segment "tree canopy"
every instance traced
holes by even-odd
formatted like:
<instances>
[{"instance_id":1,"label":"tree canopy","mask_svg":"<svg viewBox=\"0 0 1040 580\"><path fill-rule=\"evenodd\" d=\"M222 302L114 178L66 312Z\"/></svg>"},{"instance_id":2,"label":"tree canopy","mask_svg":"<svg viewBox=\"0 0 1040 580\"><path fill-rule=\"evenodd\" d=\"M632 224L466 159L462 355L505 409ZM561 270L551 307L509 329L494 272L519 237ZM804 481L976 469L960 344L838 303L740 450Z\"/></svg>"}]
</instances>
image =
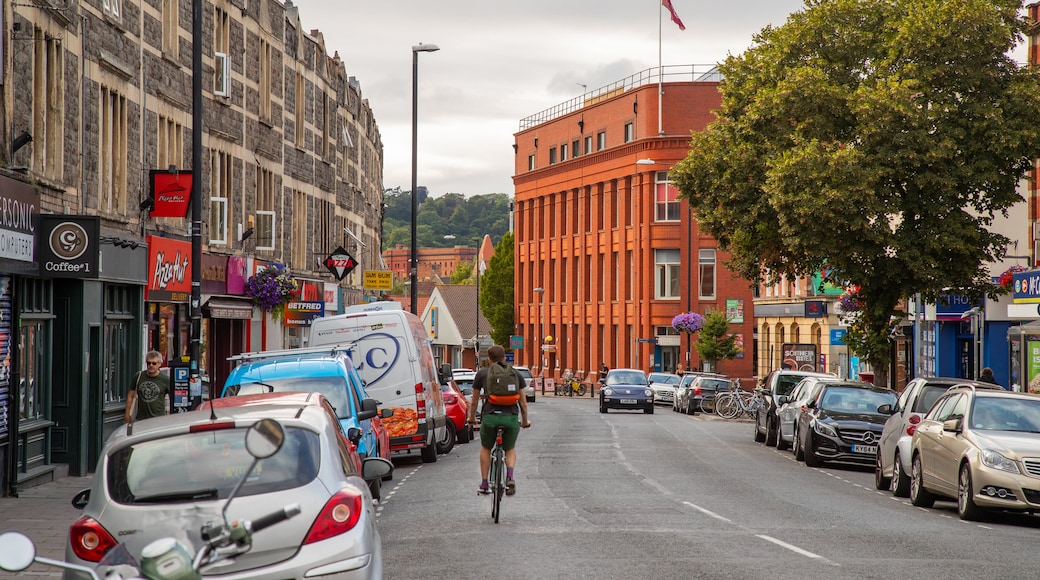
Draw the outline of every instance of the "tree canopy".
<instances>
[{"instance_id":1,"label":"tree canopy","mask_svg":"<svg viewBox=\"0 0 1040 580\"><path fill-rule=\"evenodd\" d=\"M505 194L489 194L466 197L456 193L446 194L440 197L428 197L420 187L418 199L418 217L416 225L417 245L424 248L444 248L458 245L478 248L485 235L490 235L493 241L499 239L509 228L509 209L510 197ZM384 192L385 210L382 227L382 249L386 250L398 245L411 246L411 193L397 189Z\"/></svg>"},{"instance_id":2,"label":"tree canopy","mask_svg":"<svg viewBox=\"0 0 1040 580\"><path fill-rule=\"evenodd\" d=\"M734 271L755 282L810 276L822 270L826 282L859 287L862 309L848 330L850 346L874 365L881 383L890 358L889 336L900 300L917 292L935 301L946 288L976 296L994 291L985 264L1006 254L1007 238L988 229L994 218L1022 199L1016 188L1040 152L1040 79L1034 71L1019 66L1008 55L1027 27L1015 0L809 0L779 28L768 27L755 36L753 48L720 64L722 106L705 132L693 134L689 155L672 170L682 198L690 200L701 230L715 237Z\"/></svg>"},{"instance_id":3,"label":"tree canopy","mask_svg":"<svg viewBox=\"0 0 1040 580\"><path fill-rule=\"evenodd\" d=\"M514 242L512 233L507 231L495 248L495 252L486 269L480 276L480 286L479 303L482 311L492 327L490 335L496 344L508 348L510 336L514 331Z\"/></svg>"}]
</instances>

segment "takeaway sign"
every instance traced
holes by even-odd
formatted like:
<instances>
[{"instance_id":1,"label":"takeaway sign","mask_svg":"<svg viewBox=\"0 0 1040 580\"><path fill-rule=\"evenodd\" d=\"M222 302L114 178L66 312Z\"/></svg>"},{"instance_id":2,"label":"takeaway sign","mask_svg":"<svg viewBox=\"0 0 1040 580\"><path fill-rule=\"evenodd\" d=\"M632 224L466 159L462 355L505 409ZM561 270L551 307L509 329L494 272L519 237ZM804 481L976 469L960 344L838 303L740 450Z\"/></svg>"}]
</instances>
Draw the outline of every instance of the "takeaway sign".
<instances>
[{"instance_id":1,"label":"takeaway sign","mask_svg":"<svg viewBox=\"0 0 1040 580\"><path fill-rule=\"evenodd\" d=\"M1013 303L1040 303L1040 270L1030 270L1030 271L1015 273L1013 277Z\"/></svg>"}]
</instances>

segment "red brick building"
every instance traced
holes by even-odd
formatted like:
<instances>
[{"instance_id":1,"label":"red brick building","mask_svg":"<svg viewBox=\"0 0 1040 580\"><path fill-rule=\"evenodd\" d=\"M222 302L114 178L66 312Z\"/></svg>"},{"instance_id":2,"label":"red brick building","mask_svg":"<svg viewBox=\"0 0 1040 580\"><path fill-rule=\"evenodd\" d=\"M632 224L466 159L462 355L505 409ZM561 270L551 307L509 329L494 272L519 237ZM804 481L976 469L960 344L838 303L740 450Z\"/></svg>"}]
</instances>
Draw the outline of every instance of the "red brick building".
<instances>
[{"instance_id":1,"label":"red brick building","mask_svg":"<svg viewBox=\"0 0 1040 580\"><path fill-rule=\"evenodd\" d=\"M431 279L436 275L446 280L450 278L460 263L474 263L477 253L477 248L459 246L449 248L418 248L418 264L417 277L420 282ZM409 270L410 248L398 244L395 248L384 251L383 256L386 266L398 280L409 280Z\"/></svg>"},{"instance_id":2,"label":"red brick building","mask_svg":"<svg viewBox=\"0 0 1040 580\"><path fill-rule=\"evenodd\" d=\"M672 371L679 363L689 368L703 366L687 335L679 335L671 326L672 317L683 312L727 309L733 318L732 331L739 334L744 348L743 357L718 363L717 371L749 380L754 374L754 328L752 294L747 281L736 279L725 267L726 256L717 250L715 240L700 233L686 203L675 200L676 190L668 180L668 169L687 156L690 132L703 130L721 103L715 71L688 67L666 67L660 102L657 69L647 71L522 120L515 138L515 334L524 336L524 348L516 352L516 360L535 369L547 368L551 377L566 369L587 373L598 370L602 361L612 368L631 367Z\"/></svg>"}]
</instances>

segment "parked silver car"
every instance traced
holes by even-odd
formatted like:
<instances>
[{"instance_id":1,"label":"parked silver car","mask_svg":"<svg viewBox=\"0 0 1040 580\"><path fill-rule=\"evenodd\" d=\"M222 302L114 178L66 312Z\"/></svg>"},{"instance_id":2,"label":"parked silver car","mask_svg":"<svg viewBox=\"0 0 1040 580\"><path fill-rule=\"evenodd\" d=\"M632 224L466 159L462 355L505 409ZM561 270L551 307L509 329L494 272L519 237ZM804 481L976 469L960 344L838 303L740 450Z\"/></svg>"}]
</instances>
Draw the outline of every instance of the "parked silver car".
<instances>
[{"instance_id":1,"label":"parked silver car","mask_svg":"<svg viewBox=\"0 0 1040 580\"><path fill-rule=\"evenodd\" d=\"M875 470L875 485L878 490L891 490L896 497L909 497L911 480L911 444L912 436L920 422L943 393L955 386L964 384L984 388L994 386L964 379L939 377L913 379L905 387L899 397L892 415L886 421L878 447Z\"/></svg>"},{"instance_id":2,"label":"parked silver car","mask_svg":"<svg viewBox=\"0 0 1040 580\"><path fill-rule=\"evenodd\" d=\"M119 428L108 440L98 461L92 488L79 494L73 504L84 507L82 516L70 526L65 561L96 568L110 549L120 543L133 557L140 557L144 547L158 538L175 537L194 549L201 545L201 530L205 524L221 521L226 498L254 460L245 447L246 430L262 417L276 419L284 428L284 443L278 452L258 463L227 508L228 521L256 519L282 507L298 503L301 513L255 535L250 550L212 572L225 579L298 579L338 572L337 578L378 578L382 576L381 540L376 526L371 494L362 475L380 477L393 469L389 461L377 457L360 462L329 403L318 393L277 393L217 399L215 411L201 410L144 420ZM360 434L351 429L354 441Z\"/></svg>"},{"instance_id":3,"label":"parked silver car","mask_svg":"<svg viewBox=\"0 0 1040 580\"><path fill-rule=\"evenodd\" d=\"M680 382L680 378L678 374L653 372L647 376L650 388L654 391L654 402L658 404L666 404L670 405L674 402L675 388Z\"/></svg>"},{"instance_id":4,"label":"parked silver car","mask_svg":"<svg viewBox=\"0 0 1040 580\"><path fill-rule=\"evenodd\" d=\"M536 402L536 392L532 374L529 368L525 366L514 366L513 368L524 378L525 384L525 397L528 402Z\"/></svg>"},{"instance_id":5,"label":"parked silver car","mask_svg":"<svg viewBox=\"0 0 1040 580\"><path fill-rule=\"evenodd\" d=\"M776 448L780 450L788 449L793 443L799 418L805 405L810 401L814 400L825 382L838 380L837 377L810 376L803 379L795 386L790 395L782 395L777 399L780 405L777 412L778 418L778 436L776 442Z\"/></svg>"}]
</instances>

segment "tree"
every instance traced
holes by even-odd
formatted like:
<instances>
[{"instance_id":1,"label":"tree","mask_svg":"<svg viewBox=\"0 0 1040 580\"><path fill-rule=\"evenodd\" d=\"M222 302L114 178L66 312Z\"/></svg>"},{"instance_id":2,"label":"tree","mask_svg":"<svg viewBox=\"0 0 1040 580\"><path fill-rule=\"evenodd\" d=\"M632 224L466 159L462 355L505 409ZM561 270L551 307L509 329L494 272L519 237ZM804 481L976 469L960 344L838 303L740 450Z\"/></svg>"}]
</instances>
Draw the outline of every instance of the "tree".
<instances>
[{"instance_id":1,"label":"tree","mask_svg":"<svg viewBox=\"0 0 1040 580\"><path fill-rule=\"evenodd\" d=\"M459 262L452 274L450 280L451 284L472 284L475 282L473 274L474 270L473 264L468 262Z\"/></svg>"},{"instance_id":2,"label":"tree","mask_svg":"<svg viewBox=\"0 0 1040 580\"><path fill-rule=\"evenodd\" d=\"M508 347L510 337L514 328L514 248L513 233L507 232L502 237L486 269L481 275L479 301L482 312L492 326L491 337L495 343Z\"/></svg>"},{"instance_id":3,"label":"tree","mask_svg":"<svg viewBox=\"0 0 1040 580\"><path fill-rule=\"evenodd\" d=\"M729 321L724 311L717 310L711 312L705 317L697 339L696 346L700 359L711 362L711 368L713 372L717 371L717 361L722 360L728 360L733 358L742 351L736 344L737 335L729 333Z\"/></svg>"},{"instance_id":4,"label":"tree","mask_svg":"<svg viewBox=\"0 0 1040 580\"><path fill-rule=\"evenodd\" d=\"M746 53L728 58L719 68L723 76L721 108L705 132L693 135L689 155L672 170L682 198L690 201L702 230L715 237L734 271L755 283L825 272L825 281L858 288L863 307L848 334L849 345L875 367L877 384L887 384L891 329L898 316L899 300L918 292L933 302L946 288L977 297L995 290L985 265L1006 253L1007 237L987 230L993 219L1022 199L1015 188L1040 153L1040 81L1034 71L1019 67L1006 53L1020 41L1027 24L1019 14L1021 3L1011 0L810 0L781 27L764 29Z\"/></svg>"}]
</instances>

